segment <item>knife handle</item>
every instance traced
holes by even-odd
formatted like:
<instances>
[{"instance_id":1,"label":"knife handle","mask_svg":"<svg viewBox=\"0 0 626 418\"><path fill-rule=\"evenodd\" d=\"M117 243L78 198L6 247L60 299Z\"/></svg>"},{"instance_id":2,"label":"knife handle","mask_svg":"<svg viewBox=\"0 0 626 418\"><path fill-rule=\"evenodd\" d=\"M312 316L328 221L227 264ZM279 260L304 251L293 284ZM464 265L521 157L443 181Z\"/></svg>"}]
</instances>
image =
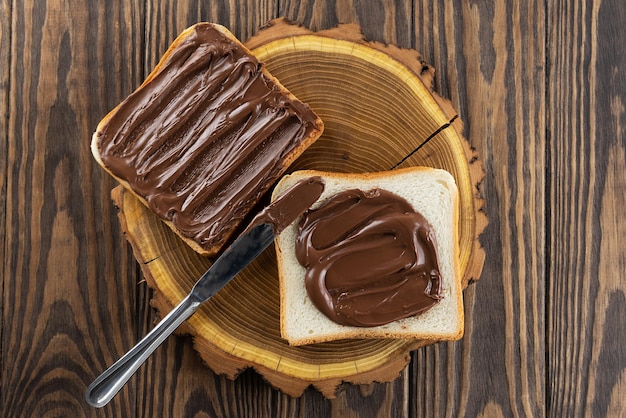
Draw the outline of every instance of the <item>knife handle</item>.
<instances>
[{"instance_id":1,"label":"knife handle","mask_svg":"<svg viewBox=\"0 0 626 418\"><path fill-rule=\"evenodd\" d=\"M176 328L196 311L201 302L191 295L188 295L141 340L129 351L100 375L86 390L85 399L92 407L101 407L107 404L118 392L145 361L156 349Z\"/></svg>"}]
</instances>

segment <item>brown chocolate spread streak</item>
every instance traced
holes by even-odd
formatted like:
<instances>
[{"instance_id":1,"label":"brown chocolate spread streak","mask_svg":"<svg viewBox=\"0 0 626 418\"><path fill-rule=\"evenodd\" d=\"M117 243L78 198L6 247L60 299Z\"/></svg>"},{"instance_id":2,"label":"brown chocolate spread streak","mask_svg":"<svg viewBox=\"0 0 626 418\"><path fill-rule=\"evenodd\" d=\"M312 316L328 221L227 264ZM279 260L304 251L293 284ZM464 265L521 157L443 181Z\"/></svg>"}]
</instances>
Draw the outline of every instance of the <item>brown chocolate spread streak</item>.
<instances>
[{"instance_id":1,"label":"brown chocolate spread streak","mask_svg":"<svg viewBox=\"0 0 626 418\"><path fill-rule=\"evenodd\" d=\"M415 211L406 200L388 191L376 189L366 192L354 189L339 193L326 200L320 207L306 212L299 226L299 232L296 244L296 255L300 263L307 268L305 282L307 291L314 304L330 319L340 324L365 327L376 326L421 313L432 307L441 299L442 281L438 266L434 232L424 217Z\"/></svg>"},{"instance_id":2,"label":"brown chocolate spread streak","mask_svg":"<svg viewBox=\"0 0 626 418\"><path fill-rule=\"evenodd\" d=\"M262 64L233 41L209 24L197 24L194 32L171 51L156 74L124 101L100 131L98 141L101 159L114 175L127 181L136 193L145 198L151 209L161 217L171 221L183 235L193 239L205 248L226 240L232 231L227 225L237 224L245 217L251 205L259 199L282 173L281 158L294 150L302 139L309 136L315 128L316 116L308 106L290 98L262 72Z\"/></svg>"},{"instance_id":3,"label":"brown chocolate spread streak","mask_svg":"<svg viewBox=\"0 0 626 418\"><path fill-rule=\"evenodd\" d=\"M254 217L247 229L263 223L271 223L273 226L275 236L279 234L319 199L325 188L325 183L322 177L318 176L313 176L299 181L284 192L273 202Z\"/></svg>"}]
</instances>

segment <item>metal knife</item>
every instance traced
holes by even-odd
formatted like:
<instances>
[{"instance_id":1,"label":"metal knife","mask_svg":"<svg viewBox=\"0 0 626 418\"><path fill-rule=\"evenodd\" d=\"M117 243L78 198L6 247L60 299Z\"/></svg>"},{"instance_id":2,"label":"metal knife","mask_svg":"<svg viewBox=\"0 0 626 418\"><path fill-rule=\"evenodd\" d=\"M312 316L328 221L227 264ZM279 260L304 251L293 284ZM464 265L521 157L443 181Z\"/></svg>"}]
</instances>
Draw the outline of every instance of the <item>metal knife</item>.
<instances>
[{"instance_id":1,"label":"metal knife","mask_svg":"<svg viewBox=\"0 0 626 418\"><path fill-rule=\"evenodd\" d=\"M192 315L202 303L209 299L274 241L273 224L263 223L252 228L245 234L239 237L211 266L196 283L190 293L167 315L135 346L98 377L87 389L85 396L87 402L94 407L101 407L107 404L154 351L178 326Z\"/></svg>"},{"instance_id":2,"label":"metal knife","mask_svg":"<svg viewBox=\"0 0 626 418\"><path fill-rule=\"evenodd\" d=\"M86 400L91 406L101 407L107 404L154 351L178 326L192 315L202 303L208 300L222 288L246 266L266 249L274 241L274 235L293 221L316 201L324 189L323 181L318 178L311 178L306 182L300 181L256 217L246 231L238 237L198 280L189 294L167 315L135 346L99 376L87 389L85 395Z\"/></svg>"}]
</instances>

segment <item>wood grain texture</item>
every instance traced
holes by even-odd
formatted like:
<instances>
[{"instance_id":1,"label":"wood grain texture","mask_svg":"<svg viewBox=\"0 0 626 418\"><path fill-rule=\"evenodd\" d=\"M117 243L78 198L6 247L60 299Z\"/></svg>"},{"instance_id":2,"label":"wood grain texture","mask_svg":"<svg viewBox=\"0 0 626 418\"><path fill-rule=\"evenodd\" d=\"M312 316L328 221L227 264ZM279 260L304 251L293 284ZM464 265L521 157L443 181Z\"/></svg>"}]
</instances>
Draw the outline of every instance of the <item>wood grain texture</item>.
<instances>
[{"instance_id":1,"label":"wood grain texture","mask_svg":"<svg viewBox=\"0 0 626 418\"><path fill-rule=\"evenodd\" d=\"M355 23L362 27L366 39L396 45L402 48L413 48L413 32L412 1L375 0L366 2L350 0L341 0L337 1L329 0L280 0L277 17L283 17L300 23L309 29L316 31L333 28L342 23Z\"/></svg>"},{"instance_id":2,"label":"wood grain texture","mask_svg":"<svg viewBox=\"0 0 626 418\"><path fill-rule=\"evenodd\" d=\"M11 36L11 30L2 30L0 33L0 63L6 63L6 65L0 65L0 238L0 266L5 266L5 249L6 207L7 165L8 161L7 156L8 142L9 138L8 134L9 112L9 84ZM8 0L0 0L0 27L5 28L11 28L11 16L9 2ZM0 309L0 315L1 315L3 304L3 291L6 280L4 268L0 274ZM2 339L2 327L0 327L0 342ZM0 378L0 388L1 386L1 376Z\"/></svg>"},{"instance_id":3,"label":"wood grain texture","mask_svg":"<svg viewBox=\"0 0 626 418\"><path fill-rule=\"evenodd\" d=\"M464 122L464 133L485 163L486 177L481 186L489 224L480 239L486 250L487 258L480 283L465 292L466 334L461 342L420 349L415 355L413 366L416 380L412 395L416 398L412 410L413 416L541 416L545 414L545 344L544 307L546 275L545 211L546 199L545 150L546 144L545 63L545 12L543 2L457 2L451 3L422 1L415 4L416 47L436 69L435 90L451 100Z\"/></svg>"},{"instance_id":4,"label":"wood grain texture","mask_svg":"<svg viewBox=\"0 0 626 418\"><path fill-rule=\"evenodd\" d=\"M549 102L550 162L551 218L549 246L551 254L550 273L548 339L550 358L548 366L549 407L554 416L624 416L626 412L626 352L623 320L626 314L626 252L624 248L626 189L626 83L621 70L626 63L624 23L626 16L623 5L610 1L576 2L551 3L548 15L549 28L550 76L554 86L548 92Z\"/></svg>"},{"instance_id":5,"label":"wood grain texture","mask_svg":"<svg viewBox=\"0 0 626 418\"><path fill-rule=\"evenodd\" d=\"M107 195L113 183L95 168L88 147L96 116L127 94L139 61L127 46L136 44L139 12L129 3L120 8L95 9L79 3L58 1L35 5L30 2L13 2L11 25L11 46L6 191L6 259L2 266L4 279L1 364L2 388L1 416L88 416L96 414L83 400L84 388L101 370L136 339L136 327L127 320L135 316L136 290L136 268L116 222L113 208ZM134 409L134 391L126 390L114 403L108 413L117 416L131 414ZM126 68L128 75L123 82L116 78L113 68ZM120 19L130 23L123 31L119 29Z\"/></svg>"},{"instance_id":6,"label":"wood grain texture","mask_svg":"<svg viewBox=\"0 0 626 418\"><path fill-rule=\"evenodd\" d=\"M1 272L0 416L127 416L266 417L573 416L625 416L626 351L623 319L626 315L624 234L626 197L626 111L624 5L614 0L538 2L439 1L269 0L98 2L52 0L33 2L0 0L0 257ZM226 24L243 40L256 33L267 20L281 16L294 20L309 29L320 30L351 22L360 24L367 39L417 49L435 69L434 89L451 100L464 122L464 134L485 164L486 177L481 188L490 222L481 240L488 253L482 279L466 291L466 336L462 341L414 351L410 366L392 384L343 385L336 400L325 400L314 388L293 399L273 389L252 369L233 380L213 374L194 352L188 338L171 338L111 404L102 410L89 409L81 397L87 384L153 326L152 294L142 281L121 232L108 192L115 185L96 166L87 150L91 132L102 116L140 83L179 31L201 19Z\"/></svg>"}]
</instances>

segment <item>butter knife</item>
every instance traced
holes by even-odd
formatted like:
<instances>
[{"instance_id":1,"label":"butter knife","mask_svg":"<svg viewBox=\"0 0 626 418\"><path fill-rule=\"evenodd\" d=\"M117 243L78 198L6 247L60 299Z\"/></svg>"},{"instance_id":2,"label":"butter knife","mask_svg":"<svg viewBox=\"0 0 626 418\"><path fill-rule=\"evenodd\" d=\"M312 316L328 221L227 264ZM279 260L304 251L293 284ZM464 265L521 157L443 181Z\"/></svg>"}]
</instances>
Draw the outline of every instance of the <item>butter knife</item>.
<instances>
[{"instance_id":1,"label":"butter knife","mask_svg":"<svg viewBox=\"0 0 626 418\"><path fill-rule=\"evenodd\" d=\"M103 407L113 398L145 361L168 336L196 311L201 304L211 298L273 242L275 234L280 232L313 204L320 196L324 188L324 181L317 176L299 182L284 193L254 219L244 233L238 237L198 280L188 295L167 315L137 344L93 381L86 390L85 399L92 407Z\"/></svg>"}]
</instances>

